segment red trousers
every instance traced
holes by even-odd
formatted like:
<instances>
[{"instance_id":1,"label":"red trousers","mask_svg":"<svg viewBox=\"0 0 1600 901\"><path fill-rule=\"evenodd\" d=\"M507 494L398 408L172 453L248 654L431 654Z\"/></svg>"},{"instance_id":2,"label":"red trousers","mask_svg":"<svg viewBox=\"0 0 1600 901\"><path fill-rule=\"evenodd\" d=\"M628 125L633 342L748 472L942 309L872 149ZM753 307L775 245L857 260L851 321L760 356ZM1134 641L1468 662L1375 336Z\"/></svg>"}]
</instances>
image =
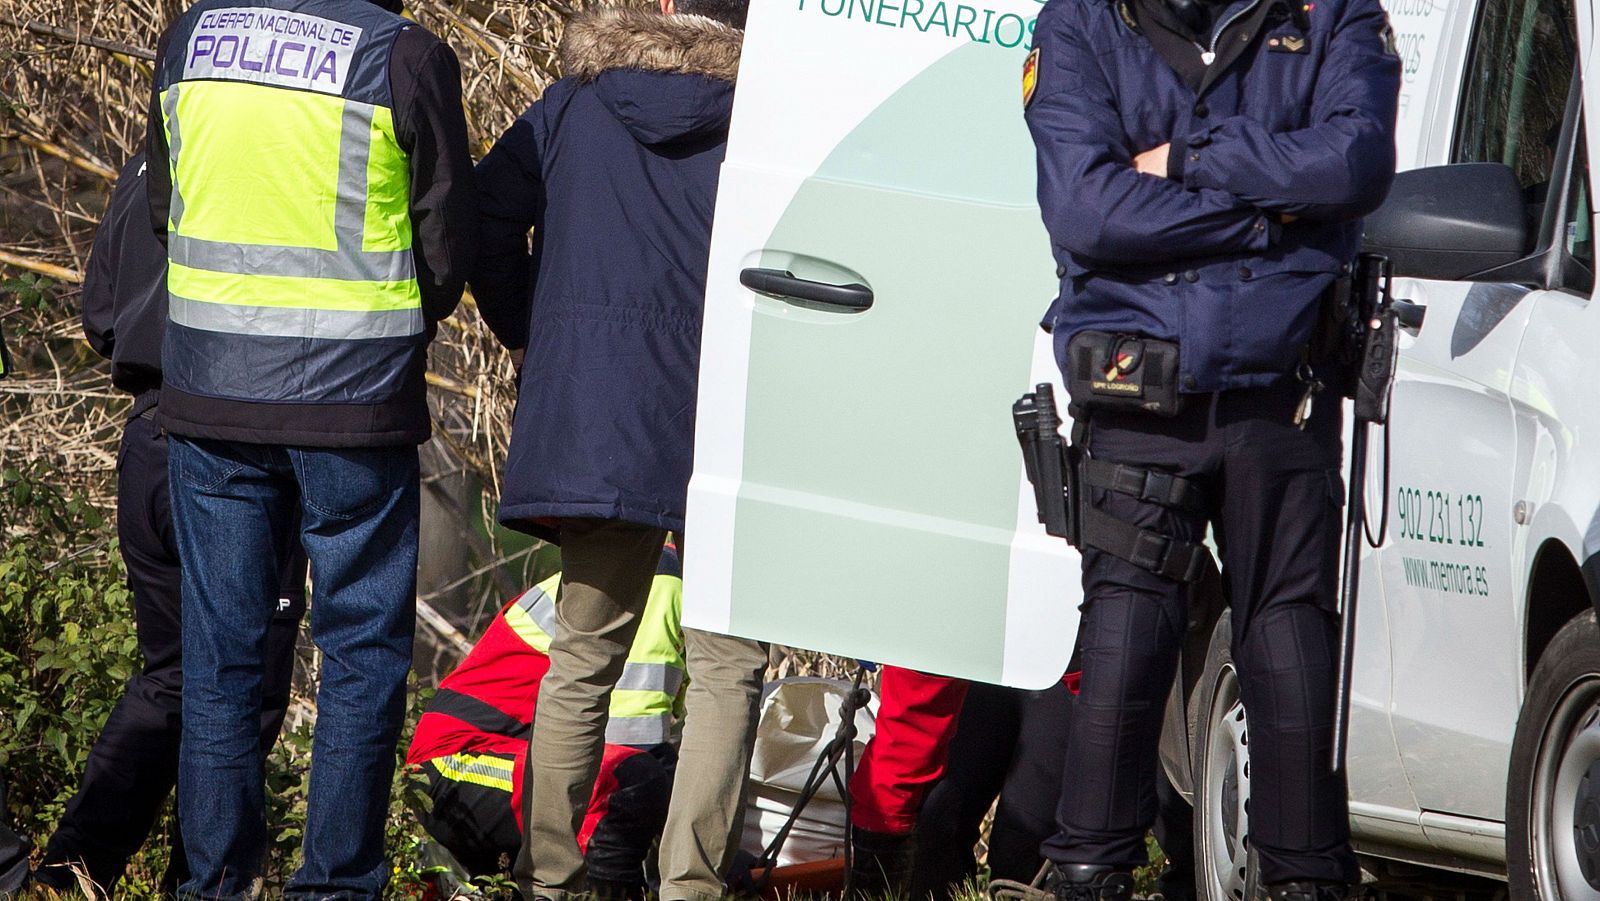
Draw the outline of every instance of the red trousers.
<instances>
[{"instance_id":1,"label":"red trousers","mask_svg":"<svg viewBox=\"0 0 1600 901\"><path fill-rule=\"evenodd\" d=\"M851 780L852 822L860 828L879 833L906 834L914 830L925 793L943 774L968 686L968 682L885 665L880 677L880 701L875 731Z\"/></svg>"}]
</instances>

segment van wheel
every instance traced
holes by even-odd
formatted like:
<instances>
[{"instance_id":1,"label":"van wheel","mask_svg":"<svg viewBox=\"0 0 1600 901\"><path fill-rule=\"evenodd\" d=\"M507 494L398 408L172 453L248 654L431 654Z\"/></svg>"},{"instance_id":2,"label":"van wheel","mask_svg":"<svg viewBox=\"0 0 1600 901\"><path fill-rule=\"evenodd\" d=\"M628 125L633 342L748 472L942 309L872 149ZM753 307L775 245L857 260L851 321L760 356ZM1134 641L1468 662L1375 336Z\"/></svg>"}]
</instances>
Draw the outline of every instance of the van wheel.
<instances>
[{"instance_id":1,"label":"van wheel","mask_svg":"<svg viewBox=\"0 0 1600 901\"><path fill-rule=\"evenodd\" d=\"M1600 899L1600 626L1593 611L1586 611L1568 622L1550 643L1534 669L1515 732L1507 788L1507 867L1510 895L1514 901Z\"/></svg>"},{"instance_id":2,"label":"van wheel","mask_svg":"<svg viewBox=\"0 0 1600 901\"><path fill-rule=\"evenodd\" d=\"M1206 664L1197 689L1199 715L1195 740L1195 848L1199 897L1205 901L1254 901L1265 896L1260 887L1258 863L1248 841L1249 783L1248 726L1240 696L1238 679L1231 656L1231 614L1225 611L1213 630Z\"/></svg>"}]
</instances>

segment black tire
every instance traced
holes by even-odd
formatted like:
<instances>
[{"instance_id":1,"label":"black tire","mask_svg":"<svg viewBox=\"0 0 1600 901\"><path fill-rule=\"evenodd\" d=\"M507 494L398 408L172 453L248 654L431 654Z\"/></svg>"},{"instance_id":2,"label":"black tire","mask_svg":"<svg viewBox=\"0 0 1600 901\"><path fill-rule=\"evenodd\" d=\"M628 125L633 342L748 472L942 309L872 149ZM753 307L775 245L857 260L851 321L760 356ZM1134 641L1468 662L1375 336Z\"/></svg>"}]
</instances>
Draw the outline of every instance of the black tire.
<instances>
[{"instance_id":1,"label":"black tire","mask_svg":"<svg viewBox=\"0 0 1600 901\"><path fill-rule=\"evenodd\" d=\"M1238 698L1238 684L1231 655L1231 613L1225 610L1214 627L1203 672L1195 688L1193 763L1191 773L1194 785L1196 894L1199 901L1258 901L1266 896L1260 881L1258 862L1248 840L1248 786L1247 725Z\"/></svg>"},{"instance_id":2,"label":"black tire","mask_svg":"<svg viewBox=\"0 0 1600 901\"><path fill-rule=\"evenodd\" d=\"M1515 733L1507 784L1506 822L1507 870L1510 897L1515 901L1576 901L1600 898L1600 626L1593 611L1586 611L1564 625L1543 653L1532 674ZM1581 826L1586 834L1581 840L1574 830Z\"/></svg>"}]
</instances>

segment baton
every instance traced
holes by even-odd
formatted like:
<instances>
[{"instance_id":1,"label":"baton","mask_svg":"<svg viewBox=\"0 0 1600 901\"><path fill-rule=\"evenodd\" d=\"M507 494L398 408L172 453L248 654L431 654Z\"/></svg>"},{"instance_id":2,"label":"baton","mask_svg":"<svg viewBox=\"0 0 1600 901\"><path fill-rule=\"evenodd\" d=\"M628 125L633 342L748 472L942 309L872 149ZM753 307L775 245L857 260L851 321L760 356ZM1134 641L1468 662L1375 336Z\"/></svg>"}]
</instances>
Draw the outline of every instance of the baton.
<instances>
[{"instance_id":1,"label":"baton","mask_svg":"<svg viewBox=\"0 0 1600 901\"><path fill-rule=\"evenodd\" d=\"M1334 773L1343 772L1346 765L1353 671L1356 617L1359 586L1360 554L1365 512L1365 476L1369 422L1359 419L1354 422L1351 442L1350 483L1352 487L1347 505L1340 598L1341 624L1340 647L1336 700L1336 716L1333 734L1331 768Z\"/></svg>"}]
</instances>

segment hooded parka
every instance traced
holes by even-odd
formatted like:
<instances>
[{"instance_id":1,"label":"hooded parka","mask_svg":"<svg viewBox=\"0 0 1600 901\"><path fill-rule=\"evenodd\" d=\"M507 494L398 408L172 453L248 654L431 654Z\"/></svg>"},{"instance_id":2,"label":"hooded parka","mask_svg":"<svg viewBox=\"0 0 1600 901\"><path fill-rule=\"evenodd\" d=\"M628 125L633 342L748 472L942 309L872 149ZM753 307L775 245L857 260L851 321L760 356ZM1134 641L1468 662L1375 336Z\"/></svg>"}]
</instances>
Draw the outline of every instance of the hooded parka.
<instances>
[{"instance_id":1,"label":"hooded parka","mask_svg":"<svg viewBox=\"0 0 1600 901\"><path fill-rule=\"evenodd\" d=\"M554 521L563 518L613 519L681 531L691 470L700 340L713 207L732 105L742 32L702 17L610 8L583 15L569 25L561 49L565 74L506 133L476 169L485 230L473 291L486 321L508 349L527 348L498 518L508 526L555 539Z\"/></svg>"}]
</instances>

